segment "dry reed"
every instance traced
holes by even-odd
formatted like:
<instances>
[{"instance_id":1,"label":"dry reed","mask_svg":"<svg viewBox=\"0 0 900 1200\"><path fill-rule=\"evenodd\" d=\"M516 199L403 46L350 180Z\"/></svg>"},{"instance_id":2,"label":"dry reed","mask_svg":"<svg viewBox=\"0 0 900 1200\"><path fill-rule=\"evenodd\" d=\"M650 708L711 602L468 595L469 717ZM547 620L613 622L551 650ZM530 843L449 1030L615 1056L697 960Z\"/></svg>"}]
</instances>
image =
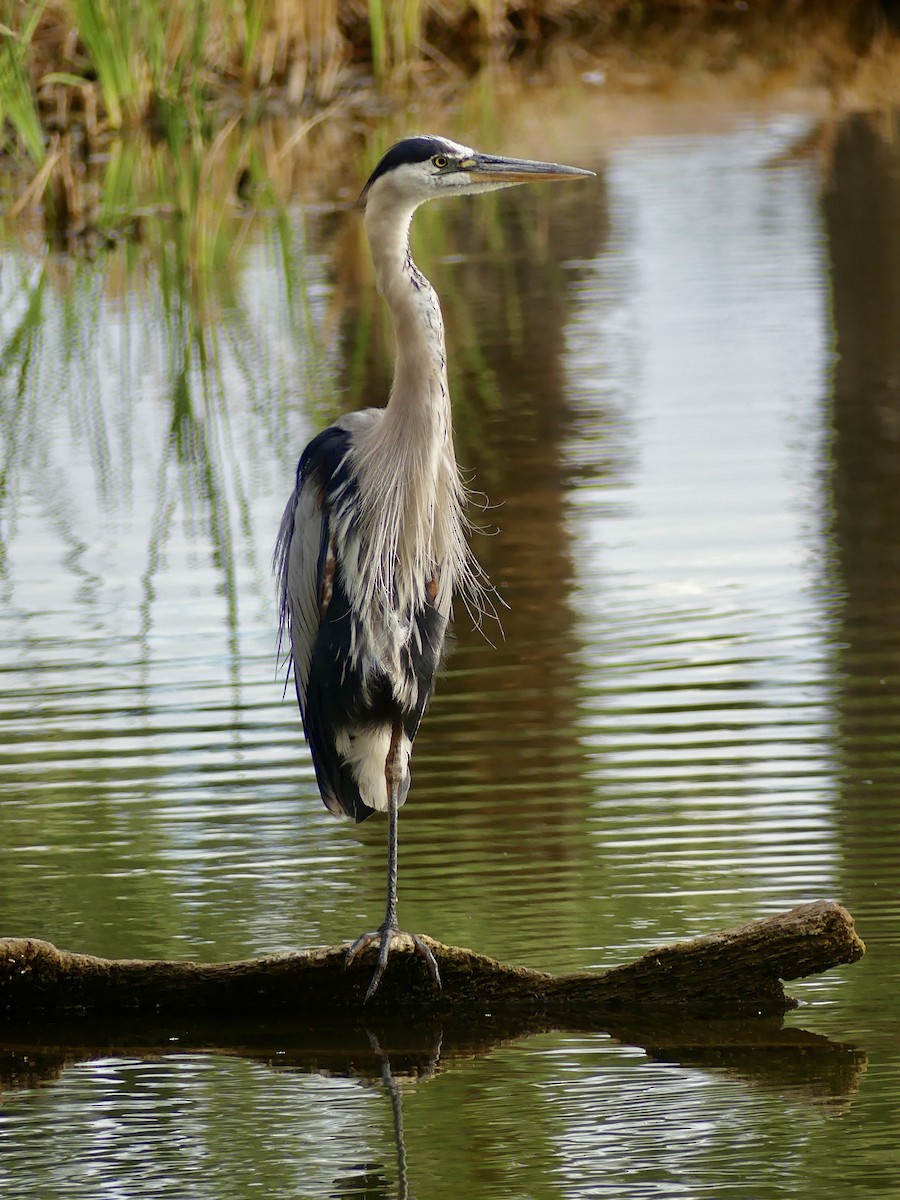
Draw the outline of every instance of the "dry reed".
<instances>
[{"instance_id":1,"label":"dry reed","mask_svg":"<svg viewBox=\"0 0 900 1200\"><path fill-rule=\"evenodd\" d=\"M0 69L0 117L35 161L44 156L34 119L52 127L76 118L114 129L152 119L161 103L228 104L322 105L349 89L375 84L383 90L420 83L424 73L459 77L492 62L524 57L538 70L563 47L599 60L614 59L625 47L634 60L688 70L726 68L743 52L772 67L824 37L828 45L819 65L823 74L840 67L842 59L859 57L888 27L879 0L835 0L828 7L805 0L728 7L713 0L662 0L636 5L626 0L127 0L0 0L0 21L4 31Z\"/></svg>"},{"instance_id":2,"label":"dry reed","mask_svg":"<svg viewBox=\"0 0 900 1200\"><path fill-rule=\"evenodd\" d=\"M44 202L49 227L69 232L92 227L109 180L98 181L92 160L114 158L108 149L120 132L142 128L168 145L182 194L181 161L206 162L217 134L237 117L250 126L261 116L291 115L294 128L271 153L267 134L258 139L265 156L252 170L285 199L305 155L303 145L313 125L338 108L344 114L332 136L342 144L321 177L333 189L336 163L356 171L356 158L374 124L392 134L391 112L456 109L462 85L475 78L490 108L506 104L495 82L515 73L527 81L603 80L606 90L663 90L685 79L743 74L765 88L767 79L819 86L830 92L896 91L898 44L876 0L837 0L827 7L807 0L736 7L698 0L657 0L637 6L624 0L127 0L0 0L0 169L10 178L19 169L6 219ZM248 178L249 164L236 158L229 192L237 195Z\"/></svg>"}]
</instances>

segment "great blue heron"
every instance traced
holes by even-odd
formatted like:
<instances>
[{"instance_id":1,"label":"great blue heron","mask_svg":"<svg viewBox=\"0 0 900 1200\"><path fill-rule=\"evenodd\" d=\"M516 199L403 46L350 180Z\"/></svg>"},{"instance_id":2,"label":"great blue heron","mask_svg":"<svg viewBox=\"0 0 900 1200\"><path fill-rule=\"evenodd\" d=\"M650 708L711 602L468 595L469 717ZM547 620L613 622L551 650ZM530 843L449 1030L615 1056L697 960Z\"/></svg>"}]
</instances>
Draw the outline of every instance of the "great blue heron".
<instances>
[{"instance_id":1,"label":"great blue heron","mask_svg":"<svg viewBox=\"0 0 900 1200\"><path fill-rule=\"evenodd\" d=\"M365 1000L376 992L397 934L397 814L409 791L412 742L432 693L455 593L478 591L478 569L466 541L465 492L454 455L443 323L438 298L410 256L409 233L413 212L426 200L488 191L520 183L590 176L590 171L547 163L486 155L444 138L418 135L395 144L381 159L360 195L378 288L390 310L396 344L394 378L387 407L351 412L312 439L299 460L295 488L284 512L274 559L279 582L281 636L288 632L297 697L322 799L330 812L363 821L378 810L389 814L388 897L385 920L375 932L362 934L347 951L348 963L369 944L379 944L378 961ZM439 989L439 967L424 940L411 935Z\"/></svg>"}]
</instances>

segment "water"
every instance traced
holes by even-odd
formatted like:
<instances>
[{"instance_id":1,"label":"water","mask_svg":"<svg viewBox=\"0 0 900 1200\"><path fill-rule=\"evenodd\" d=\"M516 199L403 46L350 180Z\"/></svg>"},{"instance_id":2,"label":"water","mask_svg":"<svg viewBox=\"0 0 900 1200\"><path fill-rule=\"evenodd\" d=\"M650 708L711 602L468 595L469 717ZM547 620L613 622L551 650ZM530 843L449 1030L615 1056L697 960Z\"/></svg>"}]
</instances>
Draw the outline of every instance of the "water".
<instances>
[{"instance_id":1,"label":"water","mask_svg":"<svg viewBox=\"0 0 900 1200\"><path fill-rule=\"evenodd\" d=\"M898 1197L900 823L894 801L900 776L900 453L898 323L900 160L883 124L855 115L837 126L827 162L790 151L809 137L813 119L773 102L771 111L615 140L600 151L584 113L567 159L599 169L600 181L466 201L420 214L415 252L445 301L459 456L491 501L475 546L505 605L481 633L462 615L453 652L416 746L412 797L401 818L401 922L445 940L550 971L607 966L668 939L696 936L821 896L841 899L855 915L869 952L860 963L790 987L803 1003L786 1028L721 1029L609 1035L554 1032L510 1044L385 1046L393 1077L370 1045L310 1052L288 1028L205 1054L183 1029L140 1051L111 1032L10 1034L1 1059L0 1180L4 1196L282 1196L663 1197ZM312 432L341 411L383 396L391 368L365 261L350 244L355 216L298 205L289 224L231 209L223 223L233 251L201 287L172 274L171 240L118 241L101 253L37 253L28 240L5 240L0 263L0 383L3 412L0 603L0 911L3 931L102 955L222 960L344 940L377 923L383 905L385 824L341 825L322 809L294 707L275 676L271 546L299 452ZM792 1048L793 1029L819 1036Z\"/></svg>"}]
</instances>

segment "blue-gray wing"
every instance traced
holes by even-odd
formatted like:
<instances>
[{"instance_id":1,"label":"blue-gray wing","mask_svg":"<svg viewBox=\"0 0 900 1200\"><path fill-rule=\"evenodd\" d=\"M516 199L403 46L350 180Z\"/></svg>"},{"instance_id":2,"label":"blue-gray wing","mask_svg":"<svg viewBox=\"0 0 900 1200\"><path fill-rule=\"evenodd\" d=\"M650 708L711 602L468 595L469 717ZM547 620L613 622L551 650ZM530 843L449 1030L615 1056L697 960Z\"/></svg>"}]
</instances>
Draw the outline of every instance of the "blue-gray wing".
<instances>
[{"instance_id":1,"label":"blue-gray wing","mask_svg":"<svg viewBox=\"0 0 900 1200\"><path fill-rule=\"evenodd\" d=\"M348 462L352 428L368 418L364 410L345 417L313 438L304 451L298 464L294 492L284 511L275 550L275 570L279 582L280 624L279 650L284 648L285 634L289 635L291 657L299 705L305 722L307 717L307 700L314 653L320 626L329 609L336 565L330 526L330 515L337 493L346 497L353 492Z\"/></svg>"},{"instance_id":2,"label":"blue-gray wing","mask_svg":"<svg viewBox=\"0 0 900 1200\"><path fill-rule=\"evenodd\" d=\"M351 615L342 585L339 558L331 530L331 510L340 495L350 504L354 490L348 463L351 429L365 415L360 412L327 429L309 443L299 462L295 489L282 518L275 555L280 597L280 649L288 638L298 703L323 802L331 812L363 820L373 811L360 797L358 785L338 746L338 738L354 722L356 702L362 685L350 660Z\"/></svg>"},{"instance_id":3,"label":"blue-gray wing","mask_svg":"<svg viewBox=\"0 0 900 1200\"><path fill-rule=\"evenodd\" d=\"M276 549L276 567L279 583L280 634L279 650L289 654L301 713L305 714L307 694L313 650L321 617L323 573L329 538L328 521L323 508L321 489L313 477L304 478L298 469L297 486L283 513Z\"/></svg>"}]
</instances>

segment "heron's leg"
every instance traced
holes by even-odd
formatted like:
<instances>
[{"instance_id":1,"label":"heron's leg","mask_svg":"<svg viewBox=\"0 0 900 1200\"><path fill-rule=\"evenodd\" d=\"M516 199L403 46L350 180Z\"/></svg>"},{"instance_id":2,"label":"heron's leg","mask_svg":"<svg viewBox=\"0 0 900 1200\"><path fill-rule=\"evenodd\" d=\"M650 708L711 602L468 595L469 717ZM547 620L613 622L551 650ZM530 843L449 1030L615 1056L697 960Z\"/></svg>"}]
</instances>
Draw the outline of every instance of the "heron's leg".
<instances>
[{"instance_id":1,"label":"heron's leg","mask_svg":"<svg viewBox=\"0 0 900 1200\"><path fill-rule=\"evenodd\" d=\"M396 755L395 744L399 744L398 727L394 731L386 767L386 776L388 796L388 809L389 827L388 850L387 906L383 928L397 931L398 877L398 822L399 816L398 793L398 782L395 777Z\"/></svg>"},{"instance_id":2,"label":"heron's leg","mask_svg":"<svg viewBox=\"0 0 900 1200\"><path fill-rule=\"evenodd\" d=\"M403 729L398 723L393 730L391 743L385 766L389 815L387 910L384 921L377 931L361 935L351 946L347 953L346 961L348 965L365 946L378 942L379 950L377 965L364 1000L372 999L387 966L393 938L401 932L397 921L398 871L399 752ZM436 988L440 989L441 983L437 962L430 948L418 935L410 934L411 938L418 953L424 958Z\"/></svg>"}]
</instances>

